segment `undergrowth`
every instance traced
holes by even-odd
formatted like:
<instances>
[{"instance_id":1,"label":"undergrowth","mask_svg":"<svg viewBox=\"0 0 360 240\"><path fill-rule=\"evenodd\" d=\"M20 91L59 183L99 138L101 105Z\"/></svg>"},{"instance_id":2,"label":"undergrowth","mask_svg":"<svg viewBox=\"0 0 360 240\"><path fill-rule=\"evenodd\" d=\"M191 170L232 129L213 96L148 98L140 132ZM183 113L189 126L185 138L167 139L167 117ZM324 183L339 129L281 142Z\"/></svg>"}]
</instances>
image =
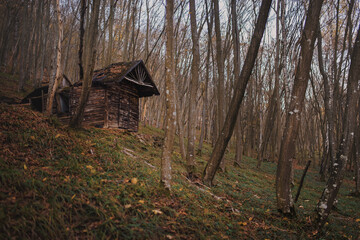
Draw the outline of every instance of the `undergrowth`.
<instances>
[{"instance_id":1,"label":"undergrowth","mask_svg":"<svg viewBox=\"0 0 360 240\"><path fill-rule=\"evenodd\" d=\"M346 179L340 192L339 201L321 235L313 230L314 210L325 183L319 181L317 171L313 168L308 172L300 198L296 205L297 217L290 219L283 217L277 213L275 205L275 181L276 163L264 162L261 169L256 169L256 160L245 156L240 167L228 167L227 173L217 173L216 186L210 189L202 185L199 179L192 182L185 177L185 170L177 145L173 156L173 186L170 195L163 193L159 187L159 174L160 164L162 131L151 127L141 127L138 133L123 132L116 130L89 128L77 130L68 128L58 123L56 119L48 119L41 114L22 107L0 104L0 239L76 239L228 239L359 239L360 200L348 195L354 186L352 181ZM211 151L211 145L205 144L202 156L197 156L197 174L199 178ZM303 170L298 168L295 172L295 193ZM231 150L225 157L229 162L234 157Z\"/></svg>"}]
</instances>

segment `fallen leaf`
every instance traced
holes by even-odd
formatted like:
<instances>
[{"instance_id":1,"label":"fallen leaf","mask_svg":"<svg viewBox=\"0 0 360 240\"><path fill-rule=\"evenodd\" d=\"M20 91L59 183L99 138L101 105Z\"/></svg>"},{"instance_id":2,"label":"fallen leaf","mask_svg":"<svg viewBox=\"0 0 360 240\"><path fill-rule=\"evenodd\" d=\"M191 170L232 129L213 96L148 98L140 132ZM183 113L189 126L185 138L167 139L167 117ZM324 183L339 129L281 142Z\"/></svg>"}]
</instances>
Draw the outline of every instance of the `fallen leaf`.
<instances>
[{"instance_id":1,"label":"fallen leaf","mask_svg":"<svg viewBox=\"0 0 360 240\"><path fill-rule=\"evenodd\" d=\"M123 207L125 207L125 209L127 209L131 207L131 204L127 204Z\"/></svg>"},{"instance_id":2,"label":"fallen leaf","mask_svg":"<svg viewBox=\"0 0 360 240\"><path fill-rule=\"evenodd\" d=\"M160 215L164 213L162 211L158 209L155 209L151 211L156 215Z\"/></svg>"},{"instance_id":3,"label":"fallen leaf","mask_svg":"<svg viewBox=\"0 0 360 240\"><path fill-rule=\"evenodd\" d=\"M242 226L246 226L248 224L245 222L238 222L238 224Z\"/></svg>"},{"instance_id":4,"label":"fallen leaf","mask_svg":"<svg viewBox=\"0 0 360 240\"><path fill-rule=\"evenodd\" d=\"M146 202L144 200L140 200L138 201L140 204L144 204Z\"/></svg>"},{"instance_id":5,"label":"fallen leaf","mask_svg":"<svg viewBox=\"0 0 360 240\"><path fill-rule=\"evenodd\" d=\"M137 178L132 178L131 181L132 184L137 184L138 180Z\"/></svg>"},{"instance_id":6,"label":"fallen leaf","mask_svg":"<svg viewBox=\"0 0 360 240\"><path fill-rule=\"evenodd\" d=\"M77 195L75 194L74 194L71 198L72 201L75 197Z\"/></svg>"},{"instance_id":7,"label":"fallen leaf","mask_svg":"<svg viewBox=\"0 0 360 240\"><path fill-rule=\"evenodd\" d=\"M356 219L356 222L360 222L360 219Z\"/></svg>"},{"instance_id":8,"label":"fallen leaf","mask_svg":"<svg viewBox=\"0 0 360 240\"><path fill-rule=\"evenodd\" d=\"M41 180L44 182L48 179L46 177Z\"/></svg>"},{"instance_id":9,"label":"fallen leaf","mask_svg":"<svg viewBox=\"0 0 360 240\"><path fill-rule=\"evenodd\" d=\"M61 136L61 134L58 134L54 137L57 138Z\"/></svg>"},{"instance_id":10,"label":"fallen leaf","mask_svg":"<svg viewBox=\"0 0 360 240\"><path fill-rule=\"evenodd\" d=\"M35 137L34 136L30 136L31 139L34 140L35 140Z\"/></svg>"},{"instance_id":11,"label":"fallen leaf","mask_svg":"<svg viewBox=\"0 0 360 240\"><path fill-rule=\"evenodd\" d=\"M252 221L253 219L253 217L251 217L250 216L249 221Z\"/></svg>"},{"instance_id":12,"label":"fallen leaf","mask_svg":"<svg viewBox=\"0 0 360 240\"><path fill-rule=\"evenodd\" d=\"M24 167L24 170L27 170L27 167L24 163L23 169Z\"/></svg>"}]
</instances>

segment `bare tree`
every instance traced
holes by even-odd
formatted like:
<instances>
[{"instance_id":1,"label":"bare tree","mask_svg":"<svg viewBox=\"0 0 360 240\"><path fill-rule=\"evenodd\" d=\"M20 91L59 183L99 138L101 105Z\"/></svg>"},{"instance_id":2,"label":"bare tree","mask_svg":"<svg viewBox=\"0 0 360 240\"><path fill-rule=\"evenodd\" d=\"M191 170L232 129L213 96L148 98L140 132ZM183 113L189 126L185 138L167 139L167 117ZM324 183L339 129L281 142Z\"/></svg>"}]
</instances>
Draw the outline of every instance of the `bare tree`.
<instances>
[{"instance_id":1,"label":"bare tree","mask_svg":"<svg viewBox=\"0 0 360 240\"><path fill-rule=\"evenodd\" d=\"M203 180L205 184L211 186L217 170L224 155L227 145L230 139L233 132L239 109L245 93L246 87L250 77L256 58L260 44L265 28L271 4L272 1L267 0L263 0L260 9L254 32L251 41L242 70L238 79L236 79L234 94L231 101L228 113L227 114L224 125L218 137L210 159L209 160L205 168L204 173Z\"/></svg>"},{"instance_id":2,"label":"bare tree","mask_svg":"<svg viewBox=\"0 0 360 240\"><path fill-rule=\"evenodd\" d=\"M189 87L190 95L189 103L188 122L188 141L187 148L186 163L188 175L191 179L195 169L195 140L196 118L196 100L199 77L200 54L199 47L199 39L196 18L196 7L195 0L189 0L190 10L191 33L193 46L192 47L192 56L193 54L191 69L191 79Z\"/></svg>"},{"instance_id":3,"label":"bare tree","mask_svg":"<svg viewBox=\"0 0 360 240\"><path fill-rule=\"evenodd\" d=\"M165 136L163 150L161 160L161 174L160 185L169 191L171 188L171 160L172 156L174 139L175 135L176 119L175 93L174 80L174 67L173 34L173 26L174 4L174 0L167 0L166 3L166 45L165 72L165 93L166 103Z\"/></svg>"},{"instance_id":4,"label":"bare tree","mask_svg":"<svg viewBox=\"0 0 360 240\"><path fill-rule=\"evenodd\" d=\"M285 127L281 144L280 153L277 169L276 178L276 188L277 208L284 214L295 214L293 201L291 193L291 176L293 160L295 157L295 144L298 134L300 119L300 114L303 108L306 89L307 88L314 46L317 34L317 29L323 0L311 0L309 6L304 29L302 33L300 45L301 49L299 60L297 64L291 98L287 115Z\"/></svg>"},{"instance_id":5,"label":"bare tree","mask_svg":"<svg viewBox=\"0 0 360 240\"><path fill-rule=\"evenodd\" d=\"M281 13L280 9L282 0L277 0L276 21L276 37L275 60L275 82L269 105L267 112L263 134L263 139L260 143L260 146L258 156L257 168L260 168L261 164L263 160L266 149L270 139L271 134L273 131L273 125L276 121L277 111L279 110L278 106L279 96L279 86L281 70L282 66L280 63L281 59L280 58L280 25Z\"/></svg>"},{"instance_id":6,"label":"bare tree","mask_svg":"<svg viewBox=\"0 0 360 240\"><path fill-rule=\"evenodd\" d=\"M216 43L216 54L217 72L218 70L217 79L217 100L218 98L217 107L217 129L221 129L223 127L225 114L225 93L224 84L225 80L224 69L224 62L222 42L221 29L220 23L219 2L218 0L212 0L213 4L214 10L213 12L214 16ZM223 162L222 167L223 172L224 170L225 166Z\"/></svg>"},{"instance_id":7,"label":"bare tree","mask_svg":"<svg viewBox=\"0 0 360 240\"><path fill-rule=\"evenodd\" d=\"M75 114L72 118L70 124L73 127L79 127L83 119L84 110L89 96L92 82L92 78L94 70L97 49L96 46L98 34L98 24L99 16L100 0L93 0L92 6L91 17L87 34L86 33L85 50L85 58L84 79L82 83L82 88L78 107L77 108Z\"/></svg>"},{"instance_id":8,"label":"bare tree","mask_svg":"<svg viewBox=\"0 0 360 240\"><path fill-rule=\"evenodd\" d=\"M337 152L335 161L331 169L330 175L325 188L321 196L316 209L318 216L319 227L321 228L325 223L333 206L343 180L345 171L349 156L351 146L354 140L354 135L356 124L356 105L359 99L359 89L360 59L360 24L359 26L354 46L353 48L347 86L347 92L344 117L343 122L344 122L340 140L340 144Z\"/></svg>"},{"instance_id":9,"label":"bare tree","mask_svg":"<svg viewBox=\"0 0 360 240\"><path fill-rule=\"evenodd\" d=\"M240 74L240 45L239 41L238 24L237 17L236 0L231 0L231 12L232 28L233 42L234 64L234 79L238 78ZM240 121L240 113L237 118L236 127L235 125L236 147L235 158L234 165L238 165L239 166L241 161L243 148L242 147L242 139Z\"/></svg>"},{"instance_id":10,"label":"bare tree","mask_svg":"<svg viewBox=\"0 0 360 240\"><path fill-rule=\"evenodd\" d=\"M56 51L57 49L56 68L56 72L55 79L51 79L48 90L47 102L46 113L49 117L52 113L53 103L55 94L59 84L61 82L62 76L62 68L61 64L62 58L62 45L61 45L63 38L63 24L62 20L61 15L59 0L54 1L56 5L55 7L57 16L58 28L58 41Z\"/></svg>"}]
</instances>

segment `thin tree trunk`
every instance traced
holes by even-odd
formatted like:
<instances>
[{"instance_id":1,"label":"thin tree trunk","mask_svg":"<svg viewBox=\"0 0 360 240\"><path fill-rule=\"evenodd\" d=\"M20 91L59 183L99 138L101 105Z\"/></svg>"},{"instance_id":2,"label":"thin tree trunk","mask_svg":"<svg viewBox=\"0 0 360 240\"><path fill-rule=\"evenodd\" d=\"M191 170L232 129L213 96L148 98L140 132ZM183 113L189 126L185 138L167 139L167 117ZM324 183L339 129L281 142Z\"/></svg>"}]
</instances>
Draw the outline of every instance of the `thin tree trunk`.
<instances>
[{"instance_id":1,"label":"thin tree trunk","mask_svg":"<svg viewBox=\"0 0 360 240\"><path fill-rule=\"evenodd\" d=\"M264 155L272 133L274 129L273 125L276 121L277 112L278 108L279 94L279 85L281 70L282 67L280 63L280 29L279 25L280 19L280 8L281 4L280 4L282 0L278 0L277 3L276 29L276 37L275 70L275 82L266 117L263 135L263 140L260 145L258 156L257 168L260 168L264 157Z\"/></svg>"},{"instance_id":2,"label":"thin tree trunk","mask_svg":"<svg viewBox=\"0 0 360 240\"><path fill-rule=\"evenodd\" d=\"M237 19L236 0L231 0L231 12L232 28L233 42L234 64L234 79L238 79L238 78L240 74L240 50L239 41L238 24ZM241 158L242 160L242 139L240 122L240 112L237 117L237 119L235 129L235 154L234 165L240 166Z\"/></svg>"},{"instance_id":3,"label":"thin tree trunk","mask_svg":"<svg viewBox=\"0 0 360 240\"><path fill-rule=\"evenodd\" d=\"M233 98L232 98L227 116L224 125L218 138L212 154L205 168L203 180L205 184L211 186L217 170L224 155L227 145L230 139L233 132L239 109L245 93L246 87L252 71L256 58L260 44L265 28L271 4L272 1L267 0L263 0L261 5L258 19L255 28L242 70L239 78L236 80Z\"/></svg>"},{"instance_id":4,"label":"thin tree trunk","mask_svg":"<svg viewBox=\"0 0 360 240\"><path fill-rule=\"evenodd\" d=\"M354 194L357 196L360 196L360 133L359 131L355 131L355 153L355 167L354 165L355 173L355 190ZM358 101L358 118L360 121L360 101ZM360 123L357 124L357 129L360 129Z\"/></svg>"},{"instance_id":5,"label":"thin tree trunk","mask_svg":"<svg viewBox=\"0 0 360 240\"><path fill-rule=\"evenodd\" d=\"M108 39L109 37L108 44L107 53L106 57L106 61L105 66L107 66L111 64L112 60L113 42L113 32L114 14L115 10L114 9L115 7L114 0L110 0L110 13L109 17L108 34L109 34Z\"/></svg>"},{"instance_id":6,"label":"thin tree trunk","mask_svg":"<svg viewBox=\"0 0 360 240\"><path fill-rule=\"evenodd\" d=\"M85 108L90 92L92 80L96 58L96 54L97 50L96 46L98 35L98 24L99 16L100 0L93 0L91 15L88 31L86 35L85 54L85 60L84 79L82 85L81 93L78 106L76 110L75 114L71 120L70 125L73 127L80 127L83 117Z\"/></svg>"},{"instance_id":7,"label":"thin tree trunk","mask_svg":"<svg viewBox=\"0 0 360 240\"><path fill-rule=\"evenodd\" d=\"M356 103L358 102L359 94L358 83L359 85L360 65L360 24L359 26L352 54L347 87L347 94L345 108L345 113L343 121L343 126L340 144L336 155L336 159L333 164L331 173L325 188L319 201L316 209L318 216L318 227L321 228L325 223L330 213L344 177L345 169L347 164L350 148L351 145L354 139L354 134L356 123Z\"/></svg>"},{"instance_id":8,"label":"thin tree trunk","mask_svg":"<svg viewBox=\"0 0 360 240\"><path fill-rule=\"evenodd\" d=\"M42 45L41 54L40 73L39 86L42 83L44 75L45 61L46 51L48 44L49 28L49 24L47 24L50 18L50 2L47 3L47 4L45 16L45 20L43 25L44 33L45 36L44 37Z\"/></svg>"},{"instance_id":9,"label":"thin tree trunk","mask_svg":"<svg viewBox=\"0 0 360 240\"><path fill-rule=\"evenodd\" d=\"M26 2L23 7L23 12L22 17L23 17L22 21L21 32L20 56L21 64L20 63L21 68L20 69L19 80L18 91L23 91L24 89L25 82L27 77L26 74L26 64L27 64L26 60L28 41L28 31L30 31L30 28L28 24L28 5Z\"/></svg>"},{"instance_id":10,"label":"thin tree trunk","mask_svg":"<svg viewBox=\"0 0 360 240\"><path fill-rule=\"evenodd\" d=\"M277 206L278 210L284 214L289 215L295 214L294 205L291 192L291 176L293 160L295 157L295 144L298 134L300 119L300 114L303 108L306 89L307 88L315 40L317 35L316 33L319 22L320 13L323 0L311 0L309 6L304 29L302 34L300 43L301 49L300 58L298 62L295 74L294 84L288 112L280 150L280 153L276 176L276 190Z\"/></svg>"},{"instance_id":11,"label":"thin tree trunk","mask_svg":"<svg viewBox=\"0 0 360 240\"><path fill-rule=\"evenodd\" d=\"M324 100L326 119L326 126L328 139L328 153L329 151L328 159L330 159L330 169L331 169L335 161L336 156L335 155L335 151L336 147L335 142L335 135L334 130L335 132L334 115L334 108L330 105L334 106L333 101L331 98L330 87L328 76L325 70L323 62L322 49L322 38L320 28L318 30L318 55L319 69L321 74L323 78L324 90Z\"/></svg>"},{"instance_id":12,"label":"thin tree trunk","mask_svg":"<svg viewBox=\"0 0 360 240\"><path fill-rule=\"evenodd\" d=\"M200 62L199 39L196 18L196 7L195 0L189 0L190 10L191 33L193 46L192 47L192 56L193 54L191 69L191 80L189 85L190 97L189 101L188 122L188 139L186 161L186 165L188 177L191 178L195 171L195 141L196 119L196 98L199 79Z\"/></svg>"},{"instance_id":13,"label":"thin tree trunk","mask_svg":"<svg viewBox=\"0 0 360 240\"><path fill-rule=\"evenodd\" d=\"M51 79L50 82L48 90L46 112L46 113L49 117L52 113L53 104L56 91L59 84L62 78L62 69L61 65L62 57L62 47L61 45L63 37L63 24L62 20L61 15L59 0L56 0L56 7L55 5L56 10L58 25L58 37L56 61L56 72L55 79Z\"/></svg>"},{"instance_id":14,"label":"thin tree trunk","mask_svg":"<svg viewBox=\"0 0 360 240\"><path fill-rule=\"evenodd\" d=\"M208 121L208 110L209 106L208 101L208 88L210 69L210 57L212 49L211 47L212 45L211 37L212 39L213 18L209 18L209 11L207 3L207 1L205 1L206 11L206 19L208 30L207 48L206 63L205 81L205 85L203 91L203 101L202 122L200 138L197 152L201 157L202 151L203 143L206 136Z\"/></svg>"},{"instance_id":15,"label":"thin tree trunk","mask_svg":"<svg viewBox=\"0 0 360 240\"><path fill-rule=\"evenodd\" d=\"M213 0L214 12L213 11L215 22L214 20L215 25L216 47L216 59L218 75L217 82L217 97L218 101L217 106L217 129L221 129L222 128L224 123L225 109L225 95L224 84L225 80L224 71L224 62L222 42L221 31L219 11L219 0ZM222 171L225 171L225 166L224 159L222 159L222 162L221 167Z\"/></svg>"},{"instance_id":16,"label":"thin tree trunk","mask_svg":"<svg viewBox=\"0 0 360 240\"><path fill-rule=\"evenodd\" d=\"M166 124L164 144L161 160L161 168L160 185L167 190L170 191L171 187L171 160L172 156L174 139L175 135L176 108L175 103L174 68L174 53L173 48L174 44L173 37L173 26L174 4L174 0L166 0L166 47L165 70L165 82L166 110Z\"/></svg>"},{"instance_id":17,"label":"thin tree trunk","mask_svg":"<svg viewBox=\"0 0 360 240\"><path fill-rule=\"evenodd\" d=\"M123 55L122 57L124 61L128 61L129 57L129 29L130 21L131 17L129 16L133 16L131 14L130 8L131 10L131 5L132 1L127 1L127 15L125 28L124 39L123 51Z\"/></svg>"}]
</instances>

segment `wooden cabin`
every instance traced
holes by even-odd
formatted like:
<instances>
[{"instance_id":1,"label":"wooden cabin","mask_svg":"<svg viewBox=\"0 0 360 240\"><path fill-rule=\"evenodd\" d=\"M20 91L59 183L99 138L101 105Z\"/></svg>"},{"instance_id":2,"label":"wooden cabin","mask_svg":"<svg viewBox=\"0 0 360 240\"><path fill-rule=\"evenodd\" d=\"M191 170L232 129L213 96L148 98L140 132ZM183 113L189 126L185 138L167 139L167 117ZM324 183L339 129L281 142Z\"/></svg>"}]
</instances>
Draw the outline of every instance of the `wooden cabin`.
<instances>
[{"instance_id":1,"label":"wooden cabin","mask_svg":"<svg viewBox=\"0 0 360 240\"><path fill-rule=\"evenodd\" d=\"M126 129L130 131L137 131L139 120L139 98L144 97L149 97L155 95L160 95L158 90L146 68L142 60L137 61L114 63L107 67L94 72L89 98L84 111L84 118L82 124L86 126L92 126L108 128L115 128ZM54 107L53 112L60 116L63 121L66 123L75 112L78 105L82 87L82 83L78 82L71 86L58 91L54 101ZM43 111L48 90L43 87L29 94L26 98L36 110Z\"/></svg>"}]
</instances>

